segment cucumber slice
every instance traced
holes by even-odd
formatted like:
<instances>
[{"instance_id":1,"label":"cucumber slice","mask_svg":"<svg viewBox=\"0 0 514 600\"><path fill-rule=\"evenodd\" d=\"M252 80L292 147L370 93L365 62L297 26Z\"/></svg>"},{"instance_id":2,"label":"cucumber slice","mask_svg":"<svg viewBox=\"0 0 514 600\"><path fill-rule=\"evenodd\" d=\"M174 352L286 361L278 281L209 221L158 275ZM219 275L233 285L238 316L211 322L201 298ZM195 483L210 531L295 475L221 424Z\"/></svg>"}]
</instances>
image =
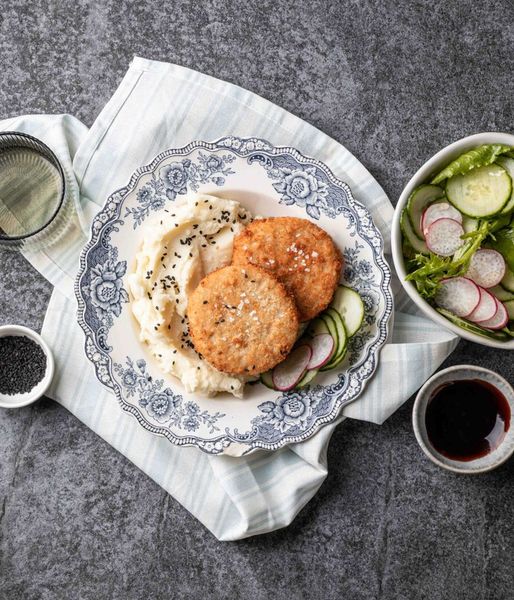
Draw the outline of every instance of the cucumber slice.
<instances>
[{"instance_id":1,"label":"cucumber slice","mask_svg":"<svg viewBox=\"0 0 514 600\"><path fill-rule=\"evenodd\" d=\"M514 274L511 270L507 268L505 272L505 274L502 280L501 281L501 286L508 291L514 293Z\"/></svg>"},{"instance_id":2,"label":"cucumber slice","mask_svg":"<svg viewBox=\"0 0 514 600\"><path fill-rule=\"evenodd\" d=\"M273 383L272 376L272 370L271 370L264 373L261 373L260 378L261 383L262 383L267 387L270 389L276 390L276 388Z\"/></svg>"},{"instance_id":3,"label":"cucumber slice","mask_svg":"<svg viewBox=\"0 0 514 600\"><path fill-rule=\"evenodd\" d=\"M330 307L323 313L331 317L336 325L338 337L337 351L327 364L325 364L319 371L325 371L333 369L343 361L347 348L347 341L348 337L345 328L344 322L342 317L336 309Z\"/></svg>"},{"instance_id":4,"label":"cucumber slice","mask_svg":"<svg viewBox=\"0 0 514 600\"><path fill-rule=\"evenodd\" d=\"M499 285L494 287L489 290L497 299L503 302L511 300L514 300L514 293L506 289L501 285Z\"/></svg>"},{"instance_id":5,"label":"cucumber slice","mask_svg":"<svg viewBox=\"0 0 514 600\"><path fill-rule=\"evenodd\" d=\"M486 330L479 326L468 321L458 317L445 309L437 308L436 310L445 317L459 327L476 334L496 340L504 341L509 339L509 336L505 333L501 331L494 331Z\"/></svg>"},{"instance_id":6,"label":"cucumber slice","mask_svg":"<svg viewBox=\"0 0 514 600\"><path fill-rule=\"evenodd\" d=\"M354 290L343 285L339 285L335 293L330 306L336 310L340 314L343 319L347 336L352 337L360 327L364 318L364 305L358 293Z\"/></svg>"},{"instance_id":7,"label":"cucumber slice","mask_svg":"<svg viewBox=\"0 0 514 600\"><path fill-rule=\"evenodd\" d=\"M476 168L463 175L457 175L448 180L446 187L447 198L457 209L467 216L479 218L493 216L501 212L510 198L512 190L512 182L511 178L505 169L499 165L494 164Z\"/></svg>"},{"instance_id":8,"label":"cucumber slice","mask_svg":"<svg viewBox=\"0 0 514 600\"><path fill-rule=\"evenodd\" d=\"M478 230L479 226L479 221L476 219L467 216L463 216L463 218L462 225L465 233L470 233L475 231Z\"/></svg>"},{"instance_id":9,"label":"cucumber slice","mask_svg":"<svg viewBox=\"0 0 514 600\"><path fill-rule=\"evenodd\" d=\"M334 351L332 356L330 360L338 353L339 346L339 342L338 329L334 320L331 315L328 314L327 311L325 311L317 318L322 321L330 334L333 338L335 343L334 347Z\"/></svg>"},{"instance_id":10,"label":"cucumber slice","mask_svg":"<svg viewBox=\"0 0 514 600\"><path fill-rule=\"evenodd\" d=\"M313 337L321 334L328 333L332 335L332 331L329 328L326 322L322 318L321 314L320 316L314 319L308 324L308 328L305 334L309 337ZM335 324L334 326L334 332L335 330Z\"/></svg>"},{"instance_id":11,"label":"cucumber slice","mask_svg":"<svg viewBox=\"0 0 514 600\"><path fill-rule=\"evenodd\" d=\"M509 318L509 320L513 320L514 318L514 300L512 300L504 302L504 305L507 311Z\"/></svg>"},{"instance_id":12,"label":"cucumber slice","mask_svg":"<svg viewBox=\"0 0 514 600\"><path fill-rule=\"evenodd\" d=\"M407 210L413 232L420 240L424 240L424 236L421 227L421 220L423 212L426 207L444 196L444 191L438 186L427 184L418 187L412 192L407 202Z\"/></svg>"},{"instance_id":13,"label":"cucumber slice","mask_svg":"<svg viewBox=\"0 0 514 600\"><path fill-rule=\"evenodd\" d=\"M402 243L402 252L403 256L407 261L412 259L416 256L417 252L416 252L405 238L403 238Z\"/></svg>"},{"instance_id":14,"label":"cucumber slice","mask_svg":"<svg viewBox=\"0 0 514 600\"><path fill-rule=\"evenodd\" d=\"M503 167L507 172L514 182L514 159L509 157L504 157L502 156L496 160L496 163ZM507 214L511 213L514 209L514 191L513 189L509 200L503 209L502 208L501 214Z\"/></svg>"},{"instance_id":15,"label":"cucumber slice","mask_svg":"<svg viewBox=\"0 0 514 600\"><path fill-rule=\"evenodd\" d=\"M315 378L319 371L319 369L311 369L306 372L302 378L297 384L294 389L300 389L307 386L311 381Z\"/></svg>"},{"instance_id":16,"label":"cucumber slice","mask_svg":"<svg viewBox=\"0 0 514 600\"><path fill-rule=\"evenodd\" d=\"M406 239L410 245L416 252L424 254L429 254L429 250L424 241L419 239L412 229L412 227L407 209L405 208L402 212L400 222L400 226L403 234Z\"/></svg>"}]
</instances>

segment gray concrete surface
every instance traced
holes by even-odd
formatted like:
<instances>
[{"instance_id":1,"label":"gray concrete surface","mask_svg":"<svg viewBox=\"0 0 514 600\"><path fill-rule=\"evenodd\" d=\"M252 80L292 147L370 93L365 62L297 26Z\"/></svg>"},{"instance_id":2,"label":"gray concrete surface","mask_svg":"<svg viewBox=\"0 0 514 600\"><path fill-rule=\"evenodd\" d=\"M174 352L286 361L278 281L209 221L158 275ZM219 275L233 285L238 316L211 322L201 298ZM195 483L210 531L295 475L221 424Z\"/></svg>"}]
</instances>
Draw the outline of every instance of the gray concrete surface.
<instances>
[{"instance_id":1,"label":"gray concrete surface","mask_svg":"<svg viewBox=\"0 0 514 600\"><path fill-rule=\"evenodd\" d=\"M137 599L144 598L361 599L500 600L514 597L514 461L489 475L467 478L440 471L425 459L415 442L410 423L411 400L382 427L348 421L334 435L329 452L330 475L320 491L288 529L237 543L218 543L195 519L131 464L59 406L46 399L35 406L15 411L0 410L0 599ZM346 145L376 176L394 202L413 171L439 148L464 135L485 130L513 131L514 5L508 0L479 3L470 0L420 1L379 0L278 2L270 0L246 3L223 0L181 2L14 0L0 3L0 118L28 112L70 112L90 125L117 86L133 54L179 63L247 87L306 119ZM49 285L19 256L0 252L0 323L16 322L40 328L50 292ZM514 382L512 356L462 342L447 364L467 362L492 367Z\"/></svg>"}]
</instances>

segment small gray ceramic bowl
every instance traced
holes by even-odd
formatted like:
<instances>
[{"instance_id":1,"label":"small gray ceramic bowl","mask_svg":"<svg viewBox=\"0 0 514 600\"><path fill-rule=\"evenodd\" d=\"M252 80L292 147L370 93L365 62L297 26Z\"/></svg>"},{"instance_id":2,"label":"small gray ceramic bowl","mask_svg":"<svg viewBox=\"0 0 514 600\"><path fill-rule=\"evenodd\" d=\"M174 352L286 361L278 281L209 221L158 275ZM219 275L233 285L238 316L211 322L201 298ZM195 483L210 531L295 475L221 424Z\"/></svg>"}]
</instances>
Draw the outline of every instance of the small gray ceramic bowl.
<instances>
[{"instance_id":1,"label":"small gray ceramic bowl","mask_svg":"<svg viewBox=\"0 0 514 600\"><path fill-rule=\"evenodd\" d=\"M463 365L447 368L433 375L418 392L413 409L413 426L416 439L427 457L439 466L454 472L468 474L474 474L483 473L494 469L510 458L514 452L514 429L512 422L514 414L514 391L511 385L502 377L496 373L487 369L471 365ZM427 405L435 390L446 383L458 380L468 380L470 379L480 379L486 381L502 392L509 405L511 413L511 422L503 440L495 450L483 457L469 461L458 461L450 459L442 455L433 447L428 438L425 420Z\"/></svg>"}]
</instances>

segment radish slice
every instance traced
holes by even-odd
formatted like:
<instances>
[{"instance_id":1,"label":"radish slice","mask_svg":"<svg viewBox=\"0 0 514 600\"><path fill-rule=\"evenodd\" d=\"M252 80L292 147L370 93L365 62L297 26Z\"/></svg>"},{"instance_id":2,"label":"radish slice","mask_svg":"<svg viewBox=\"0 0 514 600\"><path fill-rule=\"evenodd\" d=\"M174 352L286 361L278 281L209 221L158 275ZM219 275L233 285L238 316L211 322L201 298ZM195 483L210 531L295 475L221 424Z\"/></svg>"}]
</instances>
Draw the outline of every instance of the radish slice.
<instances>
[{"instance_id":1,"label":"radish slice","mask_svg":"<svg viewBox=\"0 0 514 600\"><path fill-rule=\"evenodd\" d=\"M490 288L499 284L505 275L506 269L506 264L504 258L498 251L491 249L480 249L475 252L471 259L466 276L474 281L476 284L485 288Z\"/></svg>"},{"instance_id":2,"label":"radish slice","mask_svg":"<svg viewBox=\"0 0 514 600\"><path fill-rule=\"evenodd\" d=\"M429 228L434 222L442 218L450 218L462 224L463 218L462 214L450 204L446 202L439 202L433 204L426 208L422 215L421 222L421 228L426 237L426 235Z\"/></svg>"},{"instance_id":3,"label":"radish slice","mask_svg":"<svg viewBox=\"0 0 514 600\"><path fill-rule=\"evenodd\" d=\"M467 316L467 319L473 322L479 323L483 321L486 321L494 317L497 311L497 300L492 294L483 288L479 286L480 298L479 303L472 313Z\"/></svg>"},{"instance_id":4,"label":"radish slice","mask_svg":"<svg viewBox=\"0 0 514 600\"><path fill-rule=\"evenodd\" d=\"M309 346L311 347L312 353L310 360L307 366L307 369L318 369L327 363L331 357L334 349L335 343L333 337L327 333L315 335L309 342Z\"/></svg>"},{"instance_id":5,"label":"radish slice","mask_svg":"<svg viewBox=\"0 0 514 600\"><path fill-rule=\"evenodd\" d=\"M472 313L478 305L480 300L480 291L477 285L472 281L464 277L457 277L446 279L441 282L435 297L435 301L439 307L447 310L459 317L466 317Z\"/></svg>"},{"instance_id":6,"label":"radish slice","mask_svg":"<svg viewBox=\"0 0 514 600\"><path fill-rule=\"evenodd\" d=\"M306 370L312 355L312 350L309 345L303 344L295 349L283 362L276 366L273 370L272 378L273 384L278 391L287 391L295 387L303 376Z\"/></svg>"},{"instance_id":7,"label":"radish slice","mask_svg":"<svg viewBox=\"0 0 514 600\"><path fill-rule=\"evenodd\" d=\"M497 300L497 310L495 315L489 320L480 322L480 326L484 328L494 330L501 329L506 326L509 320L508 313L503 303Z\"/></svg>"},{"instance_id":8,"label":"radish slice","mask_svg":"<svg viewBox=\"0 0 514 600\"><path fill-rule=\"evenodd\" d=\"M430 251L441 256L452 256L459 248L464 243L460 236L464 235L464 230L461 224L456 220L448 218L440 218L432 223L428 229L426 235L426 242Z\"/></svg>"}]
</instances>

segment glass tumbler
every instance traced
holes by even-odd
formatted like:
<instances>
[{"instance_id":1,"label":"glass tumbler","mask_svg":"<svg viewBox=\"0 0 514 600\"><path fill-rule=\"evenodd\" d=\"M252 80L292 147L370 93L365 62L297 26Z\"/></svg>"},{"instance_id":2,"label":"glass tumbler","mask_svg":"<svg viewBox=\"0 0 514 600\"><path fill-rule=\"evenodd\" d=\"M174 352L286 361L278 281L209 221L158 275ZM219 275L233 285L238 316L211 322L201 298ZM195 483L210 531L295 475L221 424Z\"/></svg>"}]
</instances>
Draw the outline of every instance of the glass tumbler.
<instances>
[{"instance_id":1,"label":"glass tumbler","mask_svg":"<svg viewBox=\"0 0 514 600\"><path fill-rule=\"evenodd\" d=\"M65 173L56 156L48 146L33 136L16 132L0 132L0 247L16 249L38 249L54 242L62 233L66 226L67 216L71 203L67 198L67 187Z\"/></svg>"}]
</instances>

